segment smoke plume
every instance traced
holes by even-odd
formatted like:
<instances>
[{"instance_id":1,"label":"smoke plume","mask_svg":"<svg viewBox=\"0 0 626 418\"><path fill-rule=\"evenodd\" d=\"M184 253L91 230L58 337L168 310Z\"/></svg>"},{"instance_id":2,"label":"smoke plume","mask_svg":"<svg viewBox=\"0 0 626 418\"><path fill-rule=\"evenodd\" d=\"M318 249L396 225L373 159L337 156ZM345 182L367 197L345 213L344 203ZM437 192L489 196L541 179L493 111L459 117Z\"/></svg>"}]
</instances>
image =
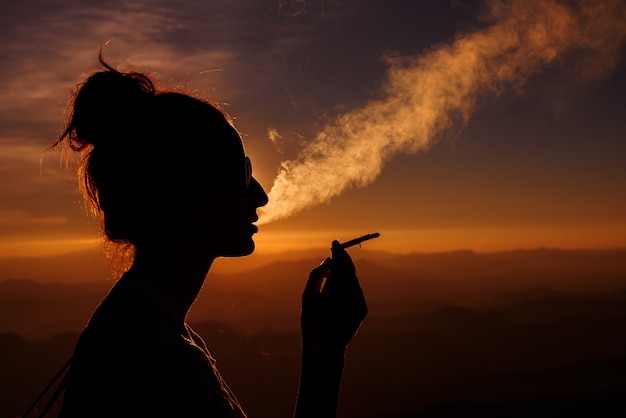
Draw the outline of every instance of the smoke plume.
<instances>
[{"instance_id":1,"label":"smoke plume","mask_svg":"<svg viewBox=\"0 0 626 418\"><path fill-rule=\"evenodd\" d=\"M389 67L382 98L338 117L326 125L295 159L283 162L269 194L269 203L261 212L261 224L287 217L310 206L327 202L348 188L366 186L378 177L385 163L398 153L414 153L428 149L454 121L468 122L479 98L494 98L506 89L520 90L529 77L553 65L567 66L570 71L574 70L584 82L610 73L618 58L621 46L626 34L626 3L622 0L591 0L569 1L541 0L511 0L489 2L488 25L483 29L466 35L417 57L388 57Z\"/></svg>"}]
</instances>

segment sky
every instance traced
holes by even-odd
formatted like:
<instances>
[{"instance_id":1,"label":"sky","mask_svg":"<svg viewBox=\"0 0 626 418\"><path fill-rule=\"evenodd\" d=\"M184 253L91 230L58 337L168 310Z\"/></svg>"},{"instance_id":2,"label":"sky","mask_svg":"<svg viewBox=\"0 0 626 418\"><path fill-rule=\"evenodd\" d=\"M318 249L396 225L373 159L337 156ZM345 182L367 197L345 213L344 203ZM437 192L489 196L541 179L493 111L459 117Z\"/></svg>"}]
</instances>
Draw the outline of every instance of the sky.
<instances>
[{"instance_id":1,"label":"sky","mask_svg":"<svg viewBox=\"0 0 626 418\"><path fill-rule=\"evenodd\" d=\"M368 249L407 253L456 250L497 251L525 248L626 248L626 4L617 0L548 1L416 0L210 0L99 1L25 0L0 5L0 257L40 257L98 246L98 223L87 215L71 171L66 168L57 151L45 151L60 133L65 106L74 86L97 69L98 50L105 42L104 59L116 68L146 71L161 85L191 91L221 104L233 118L253 163L253 173L271 196L255 239L259 254L328 246L333 239L347 240L366 233L381 232L381 237L366 244ZM171 147L186 146L183 138L172 138Z\"/></svg>"}]
</instances>

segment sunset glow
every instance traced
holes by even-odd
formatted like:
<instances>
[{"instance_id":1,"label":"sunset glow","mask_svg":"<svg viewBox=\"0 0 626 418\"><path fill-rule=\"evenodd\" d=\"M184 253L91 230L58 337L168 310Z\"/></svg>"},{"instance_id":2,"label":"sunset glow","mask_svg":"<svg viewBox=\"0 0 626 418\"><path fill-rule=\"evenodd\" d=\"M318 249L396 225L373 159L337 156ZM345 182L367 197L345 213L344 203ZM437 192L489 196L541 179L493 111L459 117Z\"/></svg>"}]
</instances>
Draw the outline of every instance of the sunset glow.
<instances>
[{"instance_id":1,"label":"sunset glow","mask_svg":"<svg viewBox=\"0 0 626 418\"><path fill-rule=\"evenodd\" d=\"M143 410L157 394L153 407L202 405L202 416L213 416L214 405L233 405L217 376L206 379L217 366L249 417L291 417L300 376L314 379L298 387L320 392L307 398L316 404L340 385L338 415L344 418L385 417L612 417L624 411L626 387L626 12L625 0L119 0L19 0L0 6L0 374L0 417L38 417L48 399L43 397L30 415L24 413L67 361L92 365L79 389L101 389L103 405L120 394L120 404L89 411ZM206 110L172 96L150 97L113 70L92 79L77 117L86 131L115 135L93 135L99 192L117 236L140 243L136 260L132 247L103 241L100 223L82 197L76 171L80 155L49 148L61 135L73 90L100 68L99 51L109 67L148 74L160 91L175 91L208 100L224 110L243 140L245 157L222 119L194 120ZM338 253L330 247L373 232L381 235ZM232 141L205 148L205 140ZM212 177L217 171L237 183ZM339 355L349 342L345 363ZM57 416L58 402L48 416Z\"/></svg>"},{"instance_id":2,"label":"sunset glow","mask_svg":"<svg viewBox=\"0 0 626 418\"><path fill-rule=\"evenodd\" d=\"M402 253L451 251L463 248L483 252L528 248L626 248L626 173L623 167L625 121L623 117L626 82L623 42L626 33L623 1L579 1L576 6L557 1L487 2L478 6L432 2L427 5L307 4L308 9L266 8L243 2L227 6L219 21L143 5L112 4L109 8L59 9L17 19L5 29L13 34L3 70L0 111L0 258L52 256L100 246L97 221L87 216L70 169L66 169L57 152L44 152L56 138L70 89L86 73L93 72L99 46L111 39L104 56L114 65L148 71L164 86L186 89L220 103L234 118L253 163L255 175L270 195L270 204L261 211L261 229L255 237L258 255L327 247L333 239L347 239L378 230L382 238L366 244L368 249ZM89 24L78 33L71 23L77 12ZM206 5L198 13L213 16L212 6Z\"/></svg>"}]
</instances>

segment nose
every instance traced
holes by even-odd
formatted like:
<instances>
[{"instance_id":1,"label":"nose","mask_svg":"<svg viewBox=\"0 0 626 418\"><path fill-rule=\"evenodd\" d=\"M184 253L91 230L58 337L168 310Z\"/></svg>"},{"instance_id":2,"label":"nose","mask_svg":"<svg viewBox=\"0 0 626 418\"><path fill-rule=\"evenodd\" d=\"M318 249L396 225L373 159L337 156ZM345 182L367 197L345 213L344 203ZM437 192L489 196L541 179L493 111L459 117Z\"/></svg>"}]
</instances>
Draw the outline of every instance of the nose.
<instances>
[{"instance_id":1,"label":"nose","mask_svg":"<svg viewBox=\"0 0 626 418\"><path fill-rule=\"evenodd\" d=\"M265 206L268 202L268 197L263 188L257 180L253 176L248 187L248 196L250 200L256 207L260 207Z\"/></svg>"}]
</instances>

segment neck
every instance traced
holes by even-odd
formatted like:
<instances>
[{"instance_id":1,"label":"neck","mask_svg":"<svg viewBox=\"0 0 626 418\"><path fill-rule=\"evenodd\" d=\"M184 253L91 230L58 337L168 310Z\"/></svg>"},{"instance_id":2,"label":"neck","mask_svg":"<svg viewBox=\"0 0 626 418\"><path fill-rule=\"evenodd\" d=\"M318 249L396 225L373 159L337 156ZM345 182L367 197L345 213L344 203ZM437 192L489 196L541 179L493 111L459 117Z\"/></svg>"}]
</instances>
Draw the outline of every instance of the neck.
<instances>
[{"instance_id":1,"label":"neck","mask_svg":"<svg viewBox=\"0 0 626 418\"><path fill-rule=\"evenodd\" d=\"M142 251L138 249L132 266L130 270L146 278L166 292L172 299L182 318L186 318L188 312L198 295L215 257L201 256L203 257L194 256L193 252L179 251Z\"/></svg>"}]
</instances>

